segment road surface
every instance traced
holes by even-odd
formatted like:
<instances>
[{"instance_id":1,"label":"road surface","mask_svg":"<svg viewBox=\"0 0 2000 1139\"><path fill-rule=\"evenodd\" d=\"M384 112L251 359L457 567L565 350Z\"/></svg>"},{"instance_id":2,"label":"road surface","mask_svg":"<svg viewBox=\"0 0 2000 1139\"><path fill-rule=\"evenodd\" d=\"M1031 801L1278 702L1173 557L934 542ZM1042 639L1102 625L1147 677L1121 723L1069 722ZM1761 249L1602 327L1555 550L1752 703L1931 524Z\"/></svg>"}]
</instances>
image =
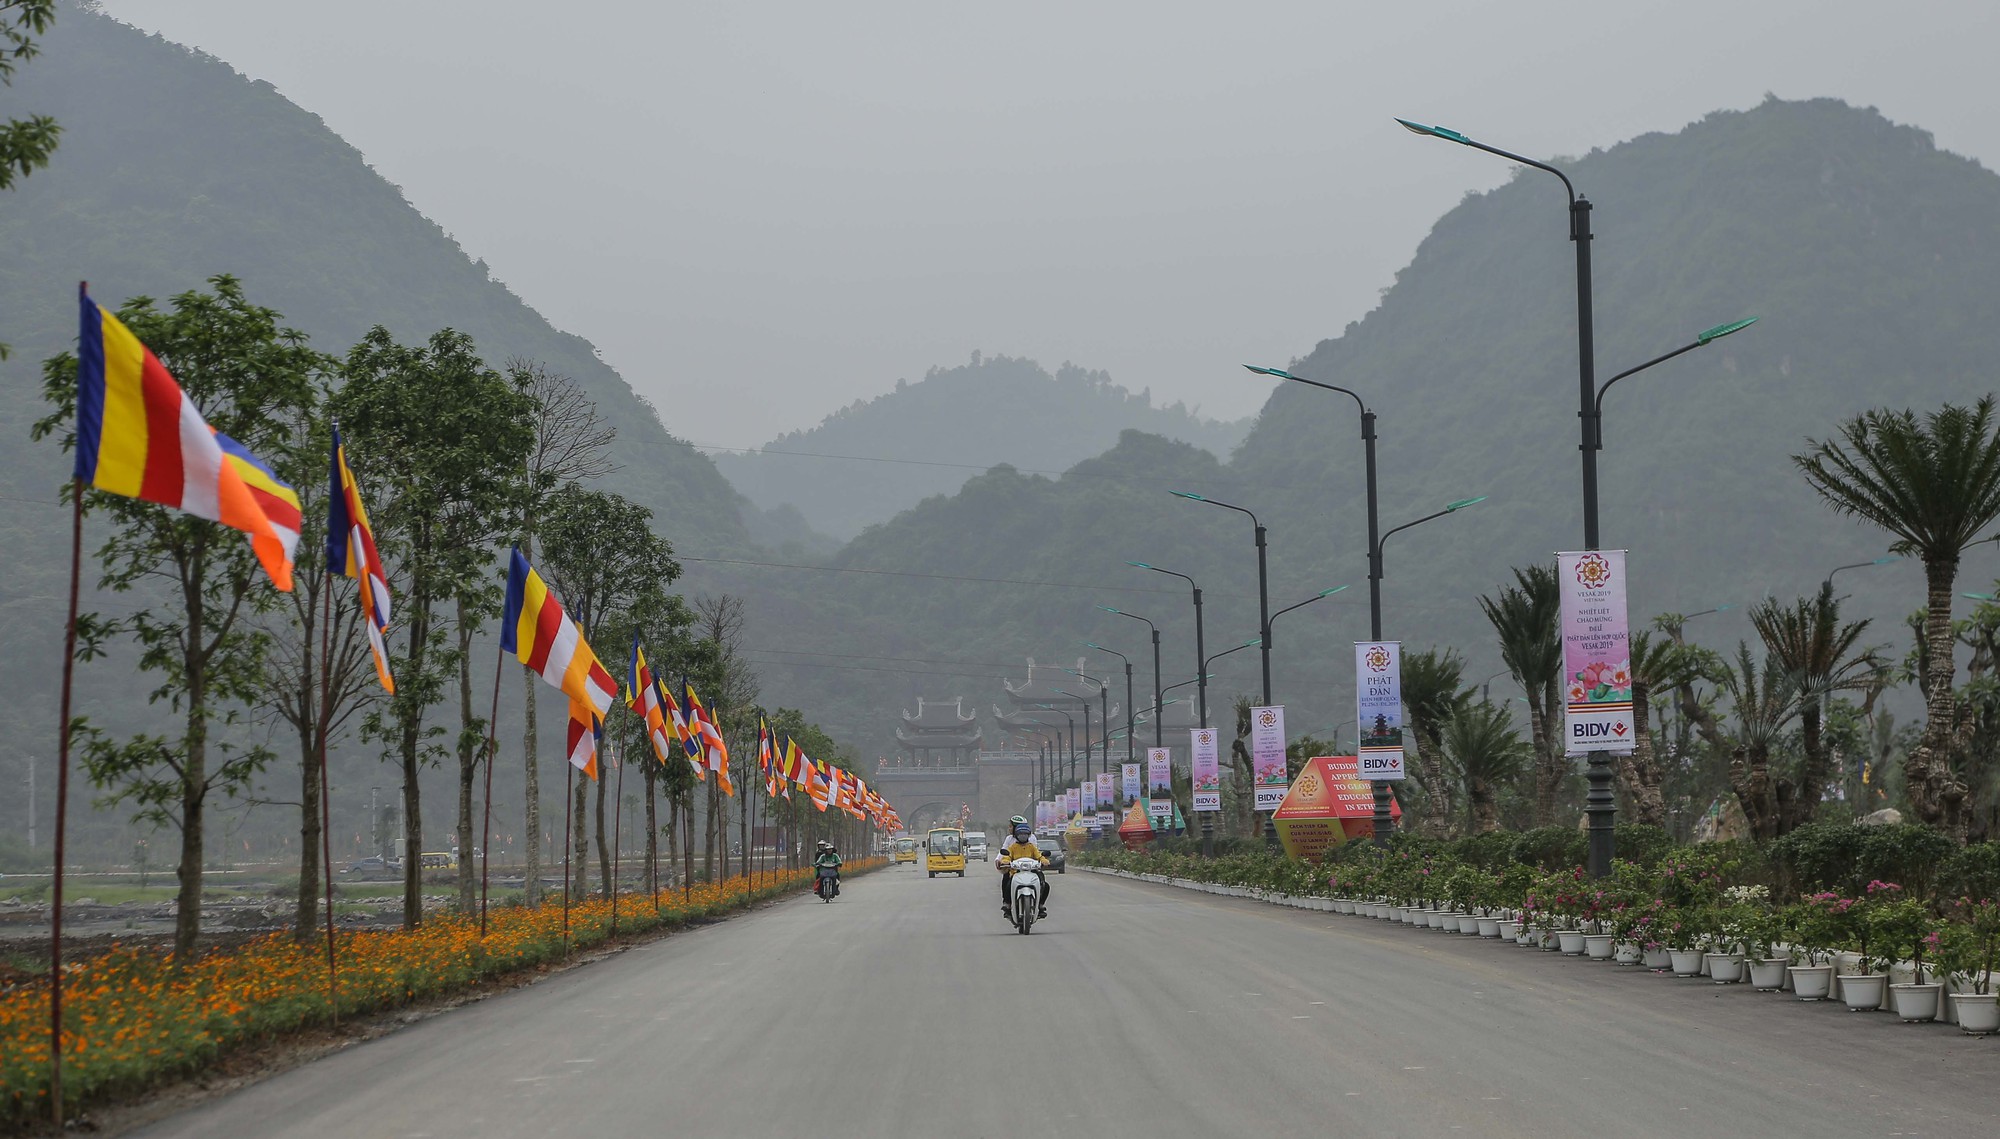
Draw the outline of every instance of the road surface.
<instances>
[{"instance_id":1,"label":"road surface","mask_svg":"<svg viewBox=\"0 0 2000 1139\"><path fill-rule=\"evenodd\" d=\"M521 1139L636 1136L1014 1139L1263 1135L1534 1137L1995 1135L2000 1115L2000 1042L1818 1004L1353 917L1310 913L1077 872L1055 878L1051 918L1023 938L1001 921L993 868L975 861L964 881L898 866L853 880L834 905L802 898L637 949L522 990L452 1011L165 1120L140 1133L152 1137Z\"/></svg>"}]
</instances>

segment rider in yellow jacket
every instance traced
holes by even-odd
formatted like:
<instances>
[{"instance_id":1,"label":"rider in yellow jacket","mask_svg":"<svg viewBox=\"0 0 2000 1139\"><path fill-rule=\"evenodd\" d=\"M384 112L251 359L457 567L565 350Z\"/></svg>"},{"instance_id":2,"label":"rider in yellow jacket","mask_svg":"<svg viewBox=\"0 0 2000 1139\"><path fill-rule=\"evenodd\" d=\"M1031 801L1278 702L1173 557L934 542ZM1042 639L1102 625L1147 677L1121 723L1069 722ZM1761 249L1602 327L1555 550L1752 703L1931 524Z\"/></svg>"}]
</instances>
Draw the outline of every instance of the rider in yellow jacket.
<instances>
[{"instance_id":1,"label":"rider in yellow jacket","mask_svg":"<svg viewBox=\"0 0 2000 1139\"><path fill-rule=\"evenodd\" d=\"M1001 871L1002 903L1003 916L1012 917L1010 884L1013 872L1008 864L1015 858L1033 858L1046 863L1047 859L1033 840L1032 829L1023 817L1015 816L1011 821L1012 832L1010 838L1003 844L996 861ZM1046 906L1050 889L1048 877L1044 872L1041 882L1038 918L1047 918Z\"/></svg>"}]
</instances>

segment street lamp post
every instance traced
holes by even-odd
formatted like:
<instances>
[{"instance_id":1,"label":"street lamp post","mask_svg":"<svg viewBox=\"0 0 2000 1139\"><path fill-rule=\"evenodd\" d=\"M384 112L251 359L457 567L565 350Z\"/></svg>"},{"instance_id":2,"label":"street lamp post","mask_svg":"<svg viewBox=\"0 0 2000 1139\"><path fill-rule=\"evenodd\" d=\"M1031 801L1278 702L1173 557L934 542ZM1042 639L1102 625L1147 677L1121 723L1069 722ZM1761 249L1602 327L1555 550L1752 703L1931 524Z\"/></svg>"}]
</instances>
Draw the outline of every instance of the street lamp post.
<instances>
[{"instance_id":1,"label":"street lamp post","mask_svg":"<svg viewBox=\"0 0 2000 1139\"><path fill-rule=\"evenodd\" d=\"M1269 368L1245 364L1245 368L1254 373L1296 382L1348 395L1356 402L1361 414L1365 464L1365 488L1371 597L1371 624L1378 629L1373 638L1380 640L1381 603L1378 546L1378 504L1376 452L1376 415L1358 394L1347 388L1297 376L1283 369Z\"/></svg>"},{"instance_id":2,"label":"street lamp post","mask_svg":"<svg viewBox=\"0 0 2000 1139\"><path fill-rule=\"evenodd\" d=\"M1202 609L1202 591L1191 576L1158 567L1143 562L1127 561L1128 566L1145 569L1178 577L1188 582L1191 588L1194 608L1197 657L1198 665L1204 658L1204 639ZM1198 673L1197 681L1199 725L1207 728L1206 684L1205 677Z\"/></svg>"},{"instance_id":3,"label":"street lamp post","mask_svg":"<svg viewBox=\"0 0 2000 1139\"><path fill-rule=\"evenodd\" d=\"M1203 858L1212 858L1214 854L1213 836L1215 811L1202 811L1201 816L1201 848ZM1215 661L1232 653L1254 646L1260 646L1264 643L1261 637L1247 641L1224 650L1203 661L1201 671L1196 679L1205 683L1209 674L1209 666ZM1267 820L1260 819L1260 832L1274 837L1275 831L1265 832L1263 828ZM1207 726L1204 720L1203 727Z\"/></svg>"},{"instance_id":4,"label":"street lamp post","mask_svg":"<svg viewBox=\"0 0 2000 1139\"><path fill-rule=\"evenodd\" d=\"M1823 582L1822 589L1822 594L1831 598L1834 578L1841 571L1890 564L1901 560L1901 557L1884 557L1869 561L1844 565L1836 567L1829 572Z\"/></svg>"},{"instance_id":5,"label":"street lamp post","mask_svg":"<svg viewBox=\"0 0 2000 1139\"><path fill-rule=\"evenodd\" d=\"M1076 700L1082 713L1084 723L1083 760L1083 777L1089 779L1092 750L1092 742L1088 704L1086 698L1062 689L1055 689L1057 693Z\"/></svg>"},{"instance_id":6,"label":"street lamp post","mask_svg":"<svg viewBox=\"0 0 2000 1139\"><path fill-rule=\"evenodd\" d=\"M1448 504L1442 509L1394 528L1381 536L1374 546L1374 553L1371 559L1371 574L1379 584L1384 561L1382 551L1388 538L1399 532L1486 501L1487 496L1481 495L1473 498L1458 500ZM1384 840L1394 830L1390 788L1387 781L1375 779L1372 783L1374 813L1373 832L1378 842ZM1378 641L1383 639L1379 605L1371 615L1371 640Z\"/></svg>"},{"instance_id":7,"label":"street lamp post","mask_svg":"<svg viewBox=\"0 0 2000 1139\"><path fill-rule=\"evenodd\" d=\"M1100 697L1100 720L1099 737L1101 745L1099 771L1108 773L1109 740L1108 685L1106 681L1074 669L1065 668L1061 670L1094 683L1099 687ZM1089 738L1086 728L1086 744ZM1086 761L1086 773L1089 765Z\"/></svg>"},{"instance_id":8,"label":"street lamp post","mask_svg":"<svg viewBox=\"0 0 2000 1139\"><path fill-rule=\"evenodd\" d=\"M1085 641L1083 646L1117 656L1123 663L1127 693L1126 705L1127 717L1126 740L1128 749L1127 764L1135 760L1133 736L1135 727L1134 716L1136 710L1133 703L1133 666L1129 658L1117 651L1106 648L1093 642Z\"/></svg>"},{"instance_id":9,"label":"street lamp post","mask_svg":"<svg viewBox=\"0 0 2000 1139\"><path fill-rule=\"evenodd\" d=\"M1144 617L1104 605L1096 605L1098 609L1117 615L1141 621L1149 626L1153 659L1153 673L1156 707L1160 705L1163 694L1160 686L1162 681L1161 664L1161 642L1160 633L1154 623ZM1156 739L1155 746L1164 746L1163 737L1163 726L1156 722Z\"/></svg>"},{"instance_id":10,"label":"street lamp post","mask_svg":"<svg viewBox=\"0 0 2000 1139\"><path fill-rule=\"evenodd\" d=\"M1175 496L1191 501L1213 505L1242 513L1249 517L1253 524L1258 567L1258 593L1260 612L1260 624L1262 684L1262 698L1265 706L1272 704L1271 643L1267 566L1267 530L1254 513L1248 509L1188 492L1172 491Z\"/></svg>"}]
</instances>

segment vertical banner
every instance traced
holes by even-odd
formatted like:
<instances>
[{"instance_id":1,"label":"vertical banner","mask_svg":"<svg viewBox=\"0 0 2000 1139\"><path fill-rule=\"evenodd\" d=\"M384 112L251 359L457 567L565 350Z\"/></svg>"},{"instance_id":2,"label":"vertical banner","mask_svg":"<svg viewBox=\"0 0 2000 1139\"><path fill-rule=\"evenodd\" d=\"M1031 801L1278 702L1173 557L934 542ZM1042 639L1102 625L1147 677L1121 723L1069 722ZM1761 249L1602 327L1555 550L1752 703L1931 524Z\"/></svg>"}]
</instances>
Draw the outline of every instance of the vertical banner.
<instances>
[{"instance_id":1,"label":"vertical banner","mask_svg":"<svg viewBox=\"0 0 2000 1139\"><path fill-rule=\"evenodd\" d=\"M1216 728L1197 728L1191 730L1191 751L1192 809L1197 812L1221 810L1220 771Z\"/></svg>"},{"instance_id":2,"label":"vertical banner","mask_svg":"<svg viewBox=\"0 0 2000 1139\"><path fill-rule=\"evenodd\" d=\"M1558 562L1566 701L1566 754L1573 755L1596 751L1629 752L1633 749L1634 727L1626 586L1626 550L1558 553Z\"/></svg>"},{"instance_id":3,"label":"vertical banner","mask_svg":"<svg viewBox=\"0 0 2000 1139\"><path fill-rule=\"evenodd\" d=\"M1047 830L1050 804L1046 801L1037 801L1034 810L1034 826L1037 831Z\"/></svg>"},{"instance_id":4,"label":"vertical banner","mask_svg":"<svg viewBox=\"0 0 2000 1139\"><path fill-rule=\"evenodd\" d=\"M1075 817L1081 810L1079 788L1070 788L1065 791L1064 813L1066 819Z\"/></svg>"},{"instance_id":5,"label":"vertical banner","mask_svg":"<svg viewBox=\"0 0 2000 1139\"><path fill-rule=\"evenodd\" d=\"M1114 777L1109 771L1101 772L1096 776L1097 788L1097 802L1100 809L1108 807L1114 802Z\"/></svg>"},{"instance_id":6,"label":"vertical banner","mask_svg":"<svg viewBox=\"0 0 2000 1139\"><path fill-rule=\"evenodd\" d=\"M1152 748L1148 750L1147 771L1148 815L1157 818L1171 818L1173 811L1171 792L1171 751L1167 748Z\"/></svg>"},{"instance_id":7,"label":"vertical banner","mask_svg":"<svg viewBox=\"0 0 2000 1139\"><path fill-rule=\"evenodd\" d=\"M1358 764L1360 778L1372 781L1401 781L1405 779L1405 761L1402 708L1400 694L1400 642L1356 642Z\"/></svg>"},{"instance_id":8,"label":"vertical banner","mask_svg":"<svg viewBox=\"0 0 2000 1139\"><path fill-rule=\"evenodd\" d=\"M1282 803L1289 786L1285 750L1284 706L1253 707L1251 737L1255 798L1254 809L1259 811L1274 810Z\"/></svg>"},{"instance_id":9,"label":"vertical banner","mask_svg":"<svg viewBox=\"0 0 2000 1139\"><path fill-rule=\"evenodd\" d=\"M1084 781L1079 788L1080 796L1079 809L1087 815L1094 815L1097 803L1096 789L1097 785L1094 779Z\"/></svg>"},{"instance_id":10,"label":"vertical banner","mask_svg":"<svg viewBox=\"0 0 2000 1139\"><path fill-rule=\"evenodd\" d=\"M1142 785L1142 765L1138 763L1126 763L1121 766L1123 798L1128 802L1135 802L1141 797Z\"/></svg>"}]
</instances>

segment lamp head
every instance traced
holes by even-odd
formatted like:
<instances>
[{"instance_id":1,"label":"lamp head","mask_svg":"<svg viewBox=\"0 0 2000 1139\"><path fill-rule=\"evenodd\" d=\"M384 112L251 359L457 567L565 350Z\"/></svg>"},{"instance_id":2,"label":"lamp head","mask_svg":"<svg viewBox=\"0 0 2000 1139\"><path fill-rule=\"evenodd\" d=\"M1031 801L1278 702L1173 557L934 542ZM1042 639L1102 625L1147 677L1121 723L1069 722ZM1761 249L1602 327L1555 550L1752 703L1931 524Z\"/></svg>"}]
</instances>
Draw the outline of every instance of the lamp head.
<instances>
[{"instance_id":1,"label":"lamp head","mask_svg":"<svg viewBox=\"0 0 2000 1139\"><path fill-rule=\"evenodd\" d=\"M1345 584L1322 591L1317 594L1318 597L1325 597L1333 595L1345 590L1350 587Z\"/></svg>"},{"instance_id":2,"label":"lamp head","mask_svg":"<svg viewBox=\"0 0 2000 1139\"><path fill-rule=\"evenodd\" d=\"M1288 380L1297 379L1297 377L1282 368L1271 368L1254 365L1244 364L1244 368L1253 373Z\"/></svg>"},{"instance_id":3,"label":"lamp head","mask_svg":"<svg viewBox=\"0 0 2000 1139\"><path fill-rule=\"evenodd\" d=\"M1465 145L1470 145L1472 140L1460 133L1441 126L1426 125L1398 118L1394 120L1407 130L1416 134L1455 142Z\"/></svg>"},{"instance_id":4,"label":"lamp head","mask_svg":"<svg viewBox=\"0 0 2000 1139\"><path fill-rule=\"evenodd\" d=\"M1486 500L1488 496L1482 495L1477 497L1460 500L1448 504L1445 508L1446 512L1454 512L1477 504Z\"/></svg>"},{"instance_id":5,"label":"lamp head","mask_svg":"<svg viewBox=\"0 0 2000 1139\"><path fill-rule=\"evenodd\" d=\"M1870 564L1877 565L1884 565L1893 563L1902 560L1900 557L1885 557L1876 559Z\"/></svg>"},{"instance_id":6,"label":"lamp head","mask_svg":"<svg viewBox=\"0 0 2000 1139\"><path fill-rule=\"evenodd\" d=\"M1125 564L1132 567L1139 568L1143 568L1151 570L1157 568L1149 564L1136 561L1127 561Z\"/></svg>"},{"instance_id":7,"label":"lamp head","mask_svg":"<svg viewBox=\"0 0 2000 1139\"><path fill-rule=\"evenodd\" d=\"M1098 604L1094 608L1110 613L1118 615L1123 615L1120 610L1106 605Z\"/></svg>"},{"instance_id":8,"label":"lamp head","mask_svg":"<svg viewBox=\"0 0 2000 1139\"><path fill-rule=\"evenodd\" d=\"M1207 501L1202 495L1190 492L1174 491L1169 492L1178 497L1192 501L1203 502Z\"/></svg>"},{"instance_id":9,"label":"lamp head","mask_svg":"<svg viewBox=\"0 0 2000 1139\"><path fill-rule=\"evenodd\" d=\"M1704 346L1717 339L1727 336L1743 329L1757 322L1758 317L1752 317L1716 326L1699 333L1697 339L1698 345Z\"/></svg>"}]
</instances>

